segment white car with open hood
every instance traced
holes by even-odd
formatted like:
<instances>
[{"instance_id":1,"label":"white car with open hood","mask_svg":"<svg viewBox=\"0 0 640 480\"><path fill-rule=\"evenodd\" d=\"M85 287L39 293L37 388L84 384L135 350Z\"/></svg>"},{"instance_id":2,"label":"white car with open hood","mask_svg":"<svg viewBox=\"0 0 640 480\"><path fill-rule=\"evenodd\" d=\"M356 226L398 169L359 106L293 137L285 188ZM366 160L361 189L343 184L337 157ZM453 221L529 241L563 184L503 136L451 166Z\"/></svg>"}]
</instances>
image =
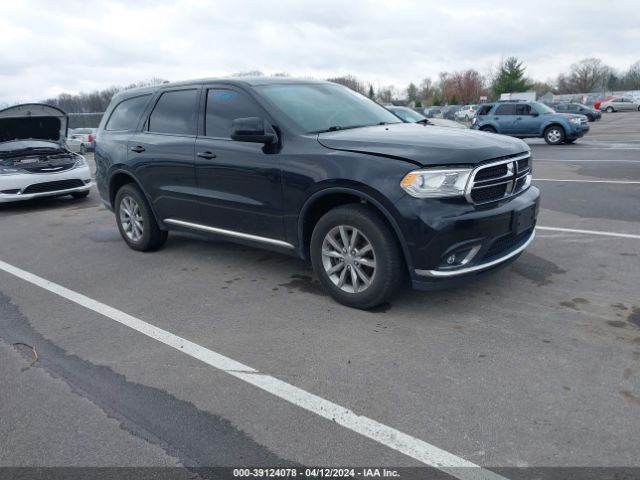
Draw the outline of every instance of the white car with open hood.
<instances>
[{"instance_id":1,"label":"white car with open hood","mask_svg":"<svg viewBox=\"0 0 640 480\"><path fill-rule=\"evenodd\" d=\"M66 144L68 118L65 112L55 107L43 104L21 104L0 111L0 203L25 200L37 197L71 195L75 198L87 197L92 184L90 169L84 157L71 151Z\"/></svg>"}]
</instances>

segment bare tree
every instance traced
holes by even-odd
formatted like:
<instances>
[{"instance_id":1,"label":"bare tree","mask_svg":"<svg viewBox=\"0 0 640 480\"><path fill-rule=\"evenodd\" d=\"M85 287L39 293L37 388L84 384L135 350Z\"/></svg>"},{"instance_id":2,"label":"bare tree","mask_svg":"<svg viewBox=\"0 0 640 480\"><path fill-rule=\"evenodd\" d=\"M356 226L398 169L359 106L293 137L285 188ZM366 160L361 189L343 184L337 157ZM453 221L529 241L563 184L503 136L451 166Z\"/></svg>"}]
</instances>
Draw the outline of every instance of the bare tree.
<instances>
[{"instance_id":1,"label":"bare tree","mask_svg":"<svg viewBox=\"0 0 640 480\"><path fill-rule=\"evenodd\" d=\"M479 72L473 69L469 69L461 72L454 72L447 81L448 87L455 98L460 102L466 104L477 102L484 91L484 79Z\"/></svg>"},{"instance_id":2,"label":"bare tree","mask_svg":"<svg viewBox=\"0 0 640 480\"><path fill-rule=\"evenodd\" d=\"M630 66L629 70L624 74L623 81L625 88L631 90L640 90L640 60Z\"/></svg>"},{"instance_id":3,"label":"bare tree","mask_svg":"<svg viewBox=\"0 0 640 480\"><path fill-rule=\"evenodd\" d=\"M357 92L362 94L366 94L367 90L365 83L358 80L355 76L351 75L348 75L326 79L328 81L342 85L347 87Z\"/></svg>"},{"instance_id":4,"label":"bare tree","mask_svg":"<svg viewBox=\"0 0 640 480\"><path fill-rule=\"evenodd\" d=\"M566 78L566 86L573 91L567 93L586 93L606 87L604 84L611 69L604 64L601 59L590 57L592 58L586 58L572 65L571 65L569 74Z\"/></svg>"}]
</instances>

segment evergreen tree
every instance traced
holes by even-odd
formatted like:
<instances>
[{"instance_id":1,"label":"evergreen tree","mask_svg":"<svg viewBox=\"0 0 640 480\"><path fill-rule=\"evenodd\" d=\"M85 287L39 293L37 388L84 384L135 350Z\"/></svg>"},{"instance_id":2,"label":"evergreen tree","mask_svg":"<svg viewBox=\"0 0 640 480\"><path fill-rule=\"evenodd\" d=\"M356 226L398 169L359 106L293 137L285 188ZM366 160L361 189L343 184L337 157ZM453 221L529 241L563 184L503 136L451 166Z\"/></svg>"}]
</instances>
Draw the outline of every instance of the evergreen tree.
<instances>
[{"instance_id":1,"label":"evergreen tree","mask_svg":"<svg viewBox=\"0 0 640 480\"><path fill-rule=\"evenodd\" d=\"M374 99L375 97L375 93L372 85L370 83L368 92L368 96L370 99Z\"/></svg>"},{"instance_id":2,"label":"evergreen tree","mask_svg":"<svg viewBox=\"0 0 640 480\"><path fill-rule=\"evenodd\" d=\"M492 90L497 98L503 93L518 92L523 92L528 90L530 86L524 75L526 68L523 64L523 62L514 57L508 57L501 65L492 86Z\"/></svg>"}]
</instances>

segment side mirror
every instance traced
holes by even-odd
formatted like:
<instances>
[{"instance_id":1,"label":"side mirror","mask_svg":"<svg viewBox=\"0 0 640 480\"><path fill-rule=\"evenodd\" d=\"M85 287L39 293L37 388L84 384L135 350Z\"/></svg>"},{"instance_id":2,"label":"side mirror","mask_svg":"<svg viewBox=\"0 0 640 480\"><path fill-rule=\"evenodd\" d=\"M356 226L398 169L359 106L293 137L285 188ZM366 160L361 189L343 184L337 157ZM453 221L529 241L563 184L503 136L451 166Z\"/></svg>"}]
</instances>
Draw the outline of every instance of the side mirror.
<instances>
[{"instance_id":1,"label":"side mirror","mask_svg":"<svg viewBox=\"0 0 640 480\"><path fill-rule=\"evenodd\" d=\"M250 117L246 118L240 118L233 120L232 125L231 139L235 141L250 142L254 143L271 144L277 140L277 135L272 126L264 119L257 117Z\"/></svg>"}]
</instances>

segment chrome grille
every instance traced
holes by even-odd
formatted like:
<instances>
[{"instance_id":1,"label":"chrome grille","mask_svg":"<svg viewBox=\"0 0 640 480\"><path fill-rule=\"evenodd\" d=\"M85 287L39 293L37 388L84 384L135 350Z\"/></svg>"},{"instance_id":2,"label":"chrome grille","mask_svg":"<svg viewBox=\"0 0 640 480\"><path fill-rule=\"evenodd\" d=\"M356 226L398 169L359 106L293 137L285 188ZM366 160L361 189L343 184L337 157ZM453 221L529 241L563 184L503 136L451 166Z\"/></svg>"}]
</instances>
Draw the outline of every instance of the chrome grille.
<instances>
[{"instance_id":1,"label":"chrome grille","mask_svg":"<svg viewBox=\"0 0 640 480\"><path fill-rule=\"evenodd\" d=\"M531 163L530 152L489 162L477 166L472 172L465 193L467 201L474 204L485 204L505 199L525 191L531 183Z\"/></svg>"}]
</instances>

